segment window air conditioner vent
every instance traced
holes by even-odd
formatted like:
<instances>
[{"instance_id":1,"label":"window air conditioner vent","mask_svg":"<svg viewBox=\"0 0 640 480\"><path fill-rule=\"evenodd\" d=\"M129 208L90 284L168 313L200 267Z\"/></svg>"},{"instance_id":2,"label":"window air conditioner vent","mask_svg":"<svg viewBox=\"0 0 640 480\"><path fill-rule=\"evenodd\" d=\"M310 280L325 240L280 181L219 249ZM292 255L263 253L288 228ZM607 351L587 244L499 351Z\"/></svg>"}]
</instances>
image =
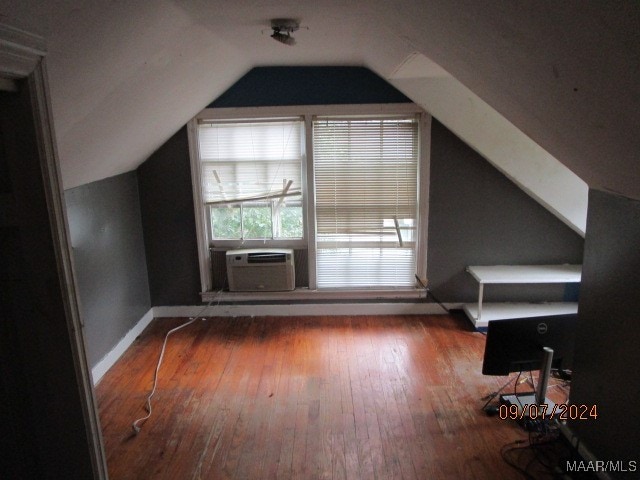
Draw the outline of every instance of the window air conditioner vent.
<instances>
[{"instance_id":1,"label":"window air conditioner vent","mask_svg":"<svg viewBox=\"0 0 640 480\"><path fill-rule=\"evenodd\" d=\"M292 249L246 249L244 250L232 250L226 252L227 275L229 284L229 291L236 292L279 291L286 291L295 289L295 280L294 257Z\"/></svg>"}]
</instances>

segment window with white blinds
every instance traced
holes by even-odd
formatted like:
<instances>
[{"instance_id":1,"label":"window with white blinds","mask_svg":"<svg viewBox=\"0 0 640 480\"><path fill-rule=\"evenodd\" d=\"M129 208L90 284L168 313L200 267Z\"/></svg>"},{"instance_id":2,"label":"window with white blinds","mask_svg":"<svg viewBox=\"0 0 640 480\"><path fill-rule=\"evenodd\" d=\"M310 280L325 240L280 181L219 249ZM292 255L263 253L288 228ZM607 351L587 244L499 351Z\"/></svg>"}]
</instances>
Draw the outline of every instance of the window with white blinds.
<instances>
[{"instance_id":1,"label":"window with white blinds","mask_svg":"<svg viewBox=\"0 0 640 480\"><path fill-rule=\"evenodd\" d=\"M238 121L221 123L211 122L201 123L198 128L202 192L203 201L206 208L210 240L257 239L261 240L302 238L304 234L303 222L301 176L304 139L302 119L298 118L252 121Z\"/></svg>"},{"instance_id":2,"label":"window with white blinds","mask_svg":"<svg viewBox=\"0 0 640 480\"><path fill-rule=\"evenodd\" d=\"M410 287L415 284L416 260L416 238L418 187L418 120L412 117L351 118L347 117L316 117L313 122L314 169L315 178L316 254L317 284L319 288L336 287Z\"/></svg>"}]
</instances>

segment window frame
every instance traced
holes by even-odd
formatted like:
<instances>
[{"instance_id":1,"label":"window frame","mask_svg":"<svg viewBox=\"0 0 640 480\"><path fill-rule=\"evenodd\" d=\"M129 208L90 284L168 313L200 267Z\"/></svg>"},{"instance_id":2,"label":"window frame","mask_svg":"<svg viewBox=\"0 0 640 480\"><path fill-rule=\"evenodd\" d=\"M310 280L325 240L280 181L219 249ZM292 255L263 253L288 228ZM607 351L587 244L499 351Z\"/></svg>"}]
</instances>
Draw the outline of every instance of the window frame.
<instances>
[{"instance_id":1,"label":"window frame","mask_svg":"<svg viewBox=\"0 0 640 480\"><path fill-rule=\"evenodd\" d=\"M429 206L430 144L431 116L418 105L411 103L392 104L305 105L301 106L267 107L209 108L198 113L187 125L196 227L202 298L212 291L212 274L208 250L226 250L236 248L258 248L267 246L277 248L291 248L308 251L309 292L317 292L316 271L315 193L313 153L313 118L319 116L342 116L419 115L418 206L416 233L416 274L424 281L427 277L427 241ZM249 240L217 240L212 244L210 237L210 226L206 208L203 201L201 178L201 168L198 133L198 124L202 121L233 121L281 118L299 117L303 120L305 150L302 157L302 202L304 229L304 237L299 239ZM405 287L383 289L392 292L416 290ZM287 297L286 293L271 292L273 297ZM359 298L359 293L354 290L351 298ZM331 294L331 289L320 289L324 293ZM340 292L349 291L349 288L339 288ZM371 298L369 292L361 298Z\"/></svg>"},{"instance_id":2,"label":"window frame","mask_svg":"<svg viewBox=\"0 0 640 480\"><path fill-rule=\"evenodd\" d=\"M206 231L209 248L237 248L241 246L245 248L258 248L266 246L277 248L302 248L306 245L305 234L306 228L303 228L303 236L289 238L285 237L265 238L217 238L213 236L213 230L211 220L211 212L215 205L207 205L202 199L205 218ZM304 130L304 118L298 115L283 117L228 119L217 119L209 117L205 120L199 119L196 125L196 136L194 140L198 142L196 148L200 149L199 125L210 123L214 124L243 123L253 124L258 123L268 123L274 121L291 121L300 124L300 128ZM302 223L305 227L304 210L304 205L306 179L303 174L303 166L305 159L305 139L302 135L299 139L301 144L300 161L300 199L292 203L299 203L303 211ZM257 201L245 202L239 201L231 204L239 205L241 209L260 206L260 204L271 209L271 216L272 226L271 231L272 237L276 232L276 220L273 210L273 201ZM200 196L204 199L202 180L202 170L204 163L200 157L200 153L198 150L198 159L200 175ZM243 215L240 222L244 222Z\"/></svg>"},{"instance_id":3,"label":"window frame","mask_svg":"<svg viewBox=\"0 0 640 480\"><path fill-rule=\"evenodd\" d=\"M419 173L419 115L413 114L392 115L391 114L357 116L349 115L318 116L314 118L314 161L316 196L317 249L318 253L316 260L318 288L397 289L416 287L417 248L415 240L417 236ZM411 240L398 240L398 231L404 229L398 225L405 218L386 218L394 213L411 217ZM345 186L340 191L335 190L336 183ZM389 219L392 225L384 227Z\"/></svg>"}]
</instances>

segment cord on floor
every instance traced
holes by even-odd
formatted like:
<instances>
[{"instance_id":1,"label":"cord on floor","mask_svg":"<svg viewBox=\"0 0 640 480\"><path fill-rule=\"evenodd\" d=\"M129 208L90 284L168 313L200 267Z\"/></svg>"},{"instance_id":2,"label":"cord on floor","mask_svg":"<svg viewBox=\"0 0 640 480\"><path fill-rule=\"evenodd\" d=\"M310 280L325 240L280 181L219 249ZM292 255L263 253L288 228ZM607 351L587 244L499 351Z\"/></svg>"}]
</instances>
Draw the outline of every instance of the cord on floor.
<instances>
[{"instance_id":1,"label":"cord on floor","mask_svg":"<svg viewBox=\"0 0 640 480\"><path fill-rule=\"evenodd\" d=\"M221 290L209 303L200 310L196 316L190 317L188 321L170 330L166 333L155 370L152 389L146 399L145 409L147 410L147 414L144 416L137 419L132 423L132 427L136 435L140 432L142 425L151 417L152 411L152 407L151 400L155 393L157 388L158 378L159 371L163 360L168 339L170 335L194 323L214 301L216 297L220 296Z\"/></svg>"}]
</instances>

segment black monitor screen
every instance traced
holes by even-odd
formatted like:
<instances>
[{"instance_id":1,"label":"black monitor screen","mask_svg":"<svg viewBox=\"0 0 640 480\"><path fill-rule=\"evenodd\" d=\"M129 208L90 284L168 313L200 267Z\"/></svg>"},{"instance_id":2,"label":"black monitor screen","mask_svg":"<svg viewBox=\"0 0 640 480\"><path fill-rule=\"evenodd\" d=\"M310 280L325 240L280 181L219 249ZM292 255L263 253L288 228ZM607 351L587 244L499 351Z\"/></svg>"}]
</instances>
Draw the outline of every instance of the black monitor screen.
<instances>
[{"instance_id":1,"label":"black monitor screen","mask_svg":"<svg viewBox=\"0 0 640 480\"><path fill-rule=\"evenodd\" d=\"M512 372L540 370L543 356L543 348L548 347L554 350L552 368L570 369L572 364L574 340L574 333L578 314L568 314L544 317L536 317L489 321L488 325L482 373L486 375L507 375Z\"/></svg>"}]
</instances>

